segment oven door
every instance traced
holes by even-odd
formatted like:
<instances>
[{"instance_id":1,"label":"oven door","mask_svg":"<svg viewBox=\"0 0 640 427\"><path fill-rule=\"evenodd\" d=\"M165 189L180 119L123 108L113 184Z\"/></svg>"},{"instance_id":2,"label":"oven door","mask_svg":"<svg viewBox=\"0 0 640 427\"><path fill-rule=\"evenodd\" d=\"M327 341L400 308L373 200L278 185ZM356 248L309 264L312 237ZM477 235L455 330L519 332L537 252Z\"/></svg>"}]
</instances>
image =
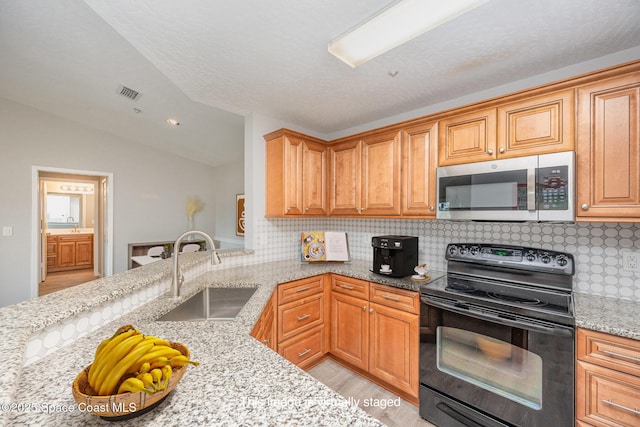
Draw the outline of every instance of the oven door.
<instances>
[{"instance_id":1,"label":"oven door","mask_svg":"<svg viewBox=\"0 0 640 427\"><path fill-rule=\"evenodd\" d=\"M538 158L534 156L443 167L437 169L437 219L504 220L538 220L538 214L536 208L536 169L538 165Z\"/></svg>"},{"instance_id":2,"label":"oven door","mask_svg":"<svg viewBox=\"0 0 640 427\"><path fill-rule=\"evenodd\" d=\"M570 327L515 316L493 310L422 294L420 340L420 416L439 426L496 426L557 427L572 426L574 422L574 330Z\"/></svg>"}]
</instances>

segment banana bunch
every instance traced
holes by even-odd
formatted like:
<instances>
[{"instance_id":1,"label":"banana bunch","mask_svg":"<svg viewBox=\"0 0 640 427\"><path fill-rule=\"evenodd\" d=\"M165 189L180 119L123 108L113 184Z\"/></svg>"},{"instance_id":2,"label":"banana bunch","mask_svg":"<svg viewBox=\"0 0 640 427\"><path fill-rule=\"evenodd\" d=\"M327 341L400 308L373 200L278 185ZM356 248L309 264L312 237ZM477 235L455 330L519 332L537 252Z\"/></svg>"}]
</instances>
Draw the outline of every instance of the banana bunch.
<instances>
[{"instance_id":1,"label":"banana bunch","mask_svg":"<svg viewBox=\"0 0 640 427\"><path fill-rule=\"evenodd\" d=\"M101 342L96 351L94 359L88 373L88 383L100 396L129 392L145 392L149 394L166 389L174 368L190 364L197 366L198 362L191 361L178 350L171 347L168 341L157 337L145 335L129 324L118 329L112 337Z\"/></svg>"}]
</instances>

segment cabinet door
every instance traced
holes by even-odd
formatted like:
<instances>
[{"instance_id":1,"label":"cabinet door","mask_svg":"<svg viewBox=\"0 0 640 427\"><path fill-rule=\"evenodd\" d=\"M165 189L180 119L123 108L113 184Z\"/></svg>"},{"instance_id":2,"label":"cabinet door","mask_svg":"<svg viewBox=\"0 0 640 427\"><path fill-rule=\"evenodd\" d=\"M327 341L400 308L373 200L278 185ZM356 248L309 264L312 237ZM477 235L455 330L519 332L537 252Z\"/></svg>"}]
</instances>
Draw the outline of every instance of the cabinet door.
<instances>
[{"instance_id":1,"label":"cabinet door","mask_svg":"<svg viewBox=\"0 0 640 427\"><path fill-rule=\"evenodd\" d=\"M574 149L574 89L558 92L498 106L498 135L497 154L498 158L509 158L550 153L564 151L570 151Z\"/></svg>"},{"instance_id":2,"label":"cabinet door","mask_svg":"<svg viewBox=\"0 0 640 427\"><path fill-rule=\"evenodd\" d=\"M418 315L387 307L374 303L370 303L370 337L369 360L369 373L379 378L387 383L416 397L418 396L418 360L419 320Z\"/></svg>"},{"instance_id":3,"label":"cabinet door","mask_svg":"<svg viewBox=\"0 0 640 427\"><path fill-rule=\"evenodd\" d=\"M93 242L91 238L86 240L76 242L75 255L75 266L91 266L93 263Z\"/></svg>"},{"instance_id":4,"label":"cabinet door","mask_svg":"<svg viewBox=\"0 0 640 427\"><path fill-rule=\"evenodd\" d=\"M326 201L327 195L326 187L327 153L327 148L325 144L304 141L303 145L302 168L302 173L303 177L302 181L303 213L314 215L327 215L327 210Z\"/></svg>"},{"instance_id":5,"label":"cabinet door","mask_svg":"<svg viewBox=\"0 0 640 427\"><path fill-rule=\"evenodd\" d=\"M601 220L616 221L640 221L640 71L627 75L598 82L578 88L578 132L576 148L577 160L577 219L587 221Z\"/></svg>"},{"instance_id":6,"label":"cabinet door","mask_svg":"<svg viewBox=\"0 0 640 427\"><path fill-rule=\"evenodd\" d=\"M329 213L332 215L355 215L360 213L361 203L361 143L359 139L343 142L329 147L329 168L330 172L329 181Z\"/></svg>"},{"instance_id":7,"label":"cabinet door","mask_svg":"<svg viewBox=\"0 0 640 427\"><path fill-rule=\"evenodd\" d=\"M401 131L393 131L378 134L364 138L362 142L363 157L362 164L362 196L361 213L368 215L400 215L401 157Z\"/></svg>"},{"instance_id":8,"label":"cabinet door","mask_svg":"<svg viewBox=\"0 0 640 427\"><path fill-rule=\"evenodd\" d=\"M495 108L454 116L440 121L439 128L439 166L459 164L496 159L495 149L497 122Z\"/></svg>"},{"instance_id":9,"label":"cabinet door","mask_svg":"<svg viewBox=\"0 0 640 427\"><path fill-rule=\"evenodd\" d=\"M302 197L302 172L303 168L302 161L303 146L300 138L284 135L284 205L285 215L297 215L302 214L303 210Z\"/></svg>"},{"instance_id":10,"label":"cabinet door","mask_svg":"<svg viewBox=\"0 0 640 427\"><path fill-rule=\"evenodd\" d=\"M76 251L76 241L59 241L58 246L58 252L57 267L67 267L75 265Z\"/></svg>"},{"instance_id":11,"label":"cabinet door","mask_svg":"<svg viewBox=\"0 0 640 427\"><path fill-rule=\"evenodd\" d=\"M51 272L53 269L57 268L57 245L58 245L56 236L47 236L47 245L46 249L47 259L47 272Z\"/></svg>"},{"instance_id":12,"label":"cabinet door","mask_svg":"<svg viewBox=\"0 0 640 427\"><path fill-rule=\"evenodd\" d=\"M432 122L403 130L402 143L402 186L401 197L402 215L417 215L435 218L437 149L437 122Z\"/></svg>"},{"instance_id":13,"label":"cabinet door","mask_svg":"<svg viewBox=\"0 0 640 427\"><path fill-rule=\"evenodd\" d=\"M278 132L273 135L267 135L266 148L265 217L282 217L286 215L298 215L302 213L302 139L293 135Z\"/></svg>"},{"instance_id":14,"label":"cabinet door","mask_svg":"<svg viewBox=\"0 0 640 427\"><path fill-rule=\"evenodd\" d=\"M331 300L331 335L330 352L337 357L346 362L356 367L366 370L368 369L368 351L369 335L368 302L364 300L337 293L332 293Z\"/></svg>"},{"instance_id":15,"label":"cabinet door","mask_svg":"<svg viewBox=\"0 0 640 427\"><path fill-rule=\"evenodd\" d=\"M250 335L268 347L274 350L277 348L277 344L275 334L275 303L276 293L274 293L267 303L264 309L254 327Z\"/></svg>"}]
</instances>

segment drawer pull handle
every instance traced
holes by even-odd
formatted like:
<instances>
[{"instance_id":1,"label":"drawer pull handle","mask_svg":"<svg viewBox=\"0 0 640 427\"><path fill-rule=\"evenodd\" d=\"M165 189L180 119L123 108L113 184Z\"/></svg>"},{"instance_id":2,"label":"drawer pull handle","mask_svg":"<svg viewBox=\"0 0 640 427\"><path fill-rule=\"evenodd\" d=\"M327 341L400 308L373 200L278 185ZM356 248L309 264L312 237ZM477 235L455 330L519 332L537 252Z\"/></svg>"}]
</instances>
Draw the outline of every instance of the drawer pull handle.
<instances>
[{"instance_id":1,"label":"drawer pull handle","mask_svg":"<svg viewBox=\"0 0 640 427\"><path fill-rule=\"evenodd\" d=\"M299 321L301 321L306 319L312 316L309 314L305 314L301 316L298 316L297 319Z\"/></svg>"},{"instance_id":2,"label":"drawer pull handle","mask_svg":"<svg viewBox=\"0 0 640 427\"><path fill-rule=\"evenodd\" d=\"M398 302L399 301L401 300L399 298L387 295L383 295L382 298L389 300Z\"/></svg>"},{"instance_id":3,"label":"drawer pull handle","mask_svg":"<svg viewBox=\"0 0 640 427\"><path fill-rule=\"evenodd\" d=\"M268 344L270 341L270 339L266 338L268 339L263 340L263 343Z\"/></svg>"},{"instance_id":4,"label":"drawer pull handle","mask_svg":"<svg viewBox=\"0 0 640 427\"><path fill-rule=\"evenodd\" d=\"M353 290L355 288L352 286L342 284L338 286L342 287L341 288L349 290Z\"/></svg>"},{"instance_id":5,"label":"drawer pull handle","mask_svg":"<svg viewBox=\"0 0 640 427\"><path fill-rule=\"evenodd\" d=\"M297 292L302 292L306 291L310 289L309 287L302 287L304 288L300 288L295 291Z\"/></svg>"},{"instance_id":6,"label":"drawer pull handle","mask_svg":"<svg viewBox=\"0 0 640 427\"><path fill-rule=\"evenodd\" d=\"M312 349L307 349L303 351L304 352L298 353L299 358L300 357L302 357L312 351L310 350Z\"/></svg>"},{"instance_id":7,"label":"drawer pull handle","mask_svg":"<svg viewBox=\"0 0 640 427\"><path fill-rule=\"evenodd\" d=\"M616 403L610 400L602 400L603 404L604 403L631 413L632 413L636 415L640 415L640 410L636 409L629 408L625 406Z\"/></svg>"},{"instance_id":8,"label":"drawer pull handle","mask_svg":"<svg viewBox=\"0 0 640 427\"><path fill-rule=\"evenodd\" d=\"M640 362L640 358L636 357L629 356L610 351L606 350L602 350L602 353L615 357L621 358L635 362Z\"/></svg>"}]
</instances>

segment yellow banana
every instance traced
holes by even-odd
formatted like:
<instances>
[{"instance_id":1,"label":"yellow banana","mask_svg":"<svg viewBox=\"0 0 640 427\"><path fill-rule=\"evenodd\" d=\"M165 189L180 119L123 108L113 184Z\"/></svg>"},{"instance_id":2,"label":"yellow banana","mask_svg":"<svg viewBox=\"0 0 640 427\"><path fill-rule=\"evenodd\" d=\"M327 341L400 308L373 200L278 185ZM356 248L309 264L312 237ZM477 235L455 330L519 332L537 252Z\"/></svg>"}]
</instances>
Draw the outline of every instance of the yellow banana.
<instances>
[{"instance_id":1,"label":"yellow banana","mask_svg":"<svg viewBox=\"0 0 640 427\"><path fill-rule=\"evenodd\" d=\"M98 395L108 395L113 393L119 381L131 366L143 355L153 347L153 343L146 343L136 347L131 351L127 353L125 357L120 360L108 373L103 382L99 385Z\"/></svg>"},{"instance_id":2,"label":"yellow banana","mask_svg":"<svg viewBox=\"0 0 640 427\"><path fill-rule=\"evenodd\" d=\"M130 368L128 373L133 373L139 371L142 364L149 362L149 363L153 364L153 361L162 357L167 358L174 356L181 355L180 351L163 345L155 345L149 352L142 357Z\"/></svg>"},{"instance_id":3,"label":"yellow banana","mask_svg":"<svg viewBox=\"0 0 640 427\"><path fill-rule=\"evenodd\" d=\"M97 351L93 362L89 371L88 380L90 385L95 388L94 386L96 377L102 367L103 364L106 360L106 358L116 346L126 339L138 332L134 330L130 330L109 339L107 343L98 351Z\"/></svg>"},{"instance_id":4,"label":"yellow banana","mask_svg":"<svg viewBox=\"0 0 640 427\"><path fill-rule=\"evenodd\" d=\"M117 394L126 392L130 392L135 393L143 391L147 393L151 393L153 391L147 390L143 382L139 379L132 377L126 380L122 383L118 389Z\"/></svg>"},{"instance_id":5,"label":"yellow banana","mask_svg":"<svg viewBox=\"0 0 640 427\"><path fill-rule=\"evenodd\" d=\"M131 336L123 341L112 350L110 354L106 355L106 359L102 364L94 380L94 384L89 384L97 391L101 390L106 379L110 374L114 367L122 360L143 340L143 336L140 333L135 335ZM154 344L148 344L151 346Z\"/></svg>"},{"instance_id":6,"label":"yellow banana","mask_svg":"<svg viewBox=\"0 0 640 427\"><path fill-rule=\"evenodd\" d=\"M156 388L154 384L154 380L153 376L149 373L145 373L143 374L139 374L136 378L142 381L146 389L150 389L150 386L154 391Z\"/></svg>"},{"instance_id":7,"label":"yellow banana","mask_svg":"<svg viewBox=\"0 0 640 427\"><path fill-rule=\"evenodd\" d=\"M157 368L150 371L150 375L153 377L154 387L157 391L158 390L161 384L162 374L161 368Z\"/></svg>"},{"instance_id":8,"label":"yellow banana","mask_svg":"<svg viewBox=\"0 0 640 427\"><path fill-rule=\"evenodd\" d=\"M145 337L145 341L149 341L154 343L156 345L161 346L165 346L170 347L171 345L169 341L168 340L153 336L148 335L146 336Z\"/></svg>"},{"instance_id":9,"label":"yellow banana","mask_svg":"<svg viewBox=\"0 0 640 427\"><path fill-rule=\"evenodd\" d=\"M163 381L161 385L158 389L159 390L164 390L167 386L172 375L172 369L170 365L166 365L161 368L162 374L162 379Z\"/></svg>"},{"instance_id":10,"label":"yellow banana","mask_svg":"<svg viewBox=\"0 0 640 427\"><path fill-rule=\"evenodd\" d=\"M140 374L148 373L150 370L150 363L148 362L142 364L137 372Z\"/></svg>"},{"instance_id":11,"label":"yellow banana","mask_svg":"<svg viewBox=\"0 0 640 427\"><path fill-rule=\"evenodd\" d=\"M185 366L183 365L189 364L193 364L194 366L198 366L199 362L192 361L187 358L187 357L183 355L179 355L170 359L170 363L172 367Z\"/></svg>"},{"instance_id":12,"label":"yellow banana","mask_svg":"<svg viewBox=\"0 0 640 427\"><path fill-rule=\"evenodd\" d=\"M170 363L169 359L166 357L158 357L151 362L151 369L160 368Z\"/></svg>"}]
</instances>

